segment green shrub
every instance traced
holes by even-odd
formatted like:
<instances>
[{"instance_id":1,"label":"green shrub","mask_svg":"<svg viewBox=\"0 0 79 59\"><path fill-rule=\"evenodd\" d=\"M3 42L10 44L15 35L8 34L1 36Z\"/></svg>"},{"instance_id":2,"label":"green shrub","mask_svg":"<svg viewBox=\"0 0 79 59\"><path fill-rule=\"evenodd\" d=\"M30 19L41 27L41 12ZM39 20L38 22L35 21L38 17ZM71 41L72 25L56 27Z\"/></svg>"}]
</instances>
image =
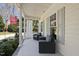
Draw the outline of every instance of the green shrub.
<instances>
[{"instance_id":1,"label":"green shrub","mask_svg":"<svg viewBox=\"0 0 79 59\"><path fill-rule=\"evenodd\" d=\"M13 45L12 46L15 50L17 48L18 44L17 45L16 40L9 40L9 43Z\"/></svg>"},{"instance_id":2,"label":"green shrub","mask_svg":"<svg viewBox=\"0 0 79 59\"><path fill-rule=\"evenodd\" d=\"M0 43L0 55L5 56L11 56L14 52L18 46L18 44L16 40L17 39L9 39L11 40L3 41Z\"/></svg>"},{"instance_id":3,"label":"green shrub","mask_svg":"<svg viewBox=\"0 0 79 59\"><path fill-rule=\"evenodd\" d=\"M11 32L16 32L17 28L17 26L15 25L8 25L8 31Z\"/></svg>"},{"instance_id":4,"label":"green shrub","mask_svg":"<svg viewBox=\"0 0 79 59\"><path fill-rule=\"evenodd\" d=\"M6 42L7 40L8 39L3 39L2 42Z\"/></svg>"},{"instance_id":5,"label":"green shrub","mask_svg":"<svg viewBox=\"0 0 79 59\"><path fill-rule=\"evenodd\" d=\"M17 27L16 32L19 33L19 28L18 29Z\"/></svg>"},{"instance_id":6,"label":"green shrub","mask_svg":"<svg viewBox=\"0 0 79 59\"><path fill-rule=\"evenodd\" d=\"M4 24L2 16L0 16L0 32L2 32L4 28L5 24Z\"/></svg>"},{"instance_id":7,"label":"green shrub","mask_svg":"<svg viewBox=\"0 0 79 59\"><path fill-rule=\"evenodd\" d=\"M19 42L19 33L16 33L15 36L15 40L18 46Z\"/></svg>"},{"instance_id":8,"label":"green shrub","mask_svg":"<svg viewBox=\"0 0 79 59\"><path fill-rule=\"evenodd\" d=\"M1 55L5 56L9 56L12 55L13 51L13 49L12 44L11 44L7 41L5 42L0 45L0 49L1 53L4 53Z\"/></svg>"},{"instance_id":9,"label":"green shrub","mask_svg":"<svg viewBox=\"0 0 79 59\"><path fill-rule=\"evenodd\" d=\"M0 32L4 32L3 31L0 27Z\"/></svg>"},{"instance_id":10,"label":"green shrub","mask_svg":"<svg viewBox=\"0 0 79 59\"><path fill-rule=\"evenodd\" d=\"M19 44L19 33L16 32L15 39L5 39L0 42L0 55L3 56L11 56L14 52L18 46Z\"/></svg>"},{"instance_id":11,"label":"green shrub","mask_svg":"<svg viewBox=\"0 0 79 59\"><path fill-rule=\"evenodd\" d=\"M1 46L2 42L2 40L0 43Z\"/></svg>"}]
</instances>

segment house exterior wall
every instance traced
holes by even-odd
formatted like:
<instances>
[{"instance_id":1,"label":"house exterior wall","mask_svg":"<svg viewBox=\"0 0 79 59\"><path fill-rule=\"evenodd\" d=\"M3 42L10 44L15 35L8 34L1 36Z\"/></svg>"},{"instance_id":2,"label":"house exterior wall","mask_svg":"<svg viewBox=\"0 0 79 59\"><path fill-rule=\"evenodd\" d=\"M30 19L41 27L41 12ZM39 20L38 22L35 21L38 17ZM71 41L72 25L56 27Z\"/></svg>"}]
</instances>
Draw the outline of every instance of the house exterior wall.
<instances>
[{"instance_id":1,"label":"house exterior wall","mask_svg":"<svg viewBox=\"0 0 79 59\"><path fill-rule=\"evenodd\" d=\"M65 25L64 23L65 27L65 32L64 36L65 34L64 41L65 39L65 44L63 44L59 42L57 42L58 48L57 48L59 52L63 55L79 55L79 46L78 48L79 44L79 35L78 37L79 33L79 25L78 27L79 23L79 4L53 4L41 17L40 22L47 20L46 19L46 18L51 16L52 14L57 13L57 11L61 9L63 7L65 7ZM45 29L45 34L43 35L48 35L46 28ZM47 23L45 22L45 26ZM58 22L58 20L55 21ZM59 39L60 38L56 39L59 40ZM57 24L58 24L58 23L57 22ZM48 25L48 27L49 27L49 26Z\"/></svg>"},{"instance_id":2,"label":"house exterior wall","mask_svg":"<svg viewBox=\"0 0 79 59\"><path fill-rule=\"evenodd\" d=\"M79 57L79 46L78 48L79 44L79 25L78 27L79 23L79 4L71 4L73 5L70 4L66 6L66 10L65 14L66 12L65 19L66 17L65 24L65 41L66 51L66 55L78 55Z\"/></svg>"},{"instance_id":3,"label":"house exterior wall","mask_svg":"<svg viewBox=\"0 0 79 59\"><path fill-rule=\"evenodd\" d=\"M56 5L52 5L41 17L41 23L44 19L44 22L48 17L49 19L48 18L48 23L49 25L46 27L49 28L47 32L45 28L46 33L43 35L50 35L50 19L49 17L55 13L57 13L57 9L58 10L64 6L60 5L54 4ZM58 42L58 49L60 52L61 53L64 55L65 53L64 54L65 47L66 46ZM57 20L56 19L56 21L57 21ZM45 24L46 24L46 23L45 22Z\"/></svg>"}]
</instances>

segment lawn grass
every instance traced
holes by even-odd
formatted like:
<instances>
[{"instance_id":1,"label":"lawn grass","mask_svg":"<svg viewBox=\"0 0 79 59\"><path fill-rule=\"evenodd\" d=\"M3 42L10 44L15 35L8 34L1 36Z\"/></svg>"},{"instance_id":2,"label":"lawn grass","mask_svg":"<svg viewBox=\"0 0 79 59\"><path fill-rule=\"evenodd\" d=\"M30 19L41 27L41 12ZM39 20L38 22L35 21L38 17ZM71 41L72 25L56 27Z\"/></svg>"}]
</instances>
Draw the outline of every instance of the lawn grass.
<instances>
[{"instance_id":1,"label":"lawn grass","mask_svg":"<svg viewBox=\"0 0 79 59\"><path fill-rule=\"evenodd\" d=\"M12 32L0 32L0 36L1 35L13 34Z\"/></svg>"}]
</instances>

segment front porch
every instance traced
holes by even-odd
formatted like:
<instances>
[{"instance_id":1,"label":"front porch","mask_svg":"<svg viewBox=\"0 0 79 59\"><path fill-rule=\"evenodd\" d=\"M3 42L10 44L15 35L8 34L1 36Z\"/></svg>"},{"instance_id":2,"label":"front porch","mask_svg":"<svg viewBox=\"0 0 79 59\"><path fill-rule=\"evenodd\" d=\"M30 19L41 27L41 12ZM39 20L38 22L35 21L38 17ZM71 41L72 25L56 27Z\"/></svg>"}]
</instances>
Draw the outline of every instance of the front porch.
<instances>
[{"instance_id":1,"label":"front porch","mask_svg":"<svg viewBox=\"0 0 79 59\"><path fill-rule=\"evenodd\" d=\"M17 49L13 55L16 56L61 56L61 54L57 52L59 49L58 48L60 47L57 47L58 46L59 44L57 41L56 45L58 45L56 46L54 45L56 44L51 44L50 45L50 40L51 36L49 39L49 37L52 33L53 28L55 33L57 36L57 40L58 38L58 31L57 33L58 29L58 25L57 20L59 19L55 19L57 18L57 13L55 13L52 15L48 17L44 20L41 18L41 14L42 16L46 10L47 12L47 8L48 8L53 4L20 4L16 6L19 6L20 13L19 28L19 48ZM43 37L47 38L45 40L45 41L49 41L44 47L47 47L45 49L39 49L40 45L39 47L40 43L39 45L39 40L37 41L33 39L33 33L34 35L33 28L33 20L38 20L38 32L36 33L41 33ZM40 51L43 50L48 50L44 53L40 54L39 51L40 50ZM24 34L22 37L22 27L24 30ZM54 52L53 53L51 52L50 54L50 51L54 51L56 50L57 50L56 52L54 55ZM24 20L24 21L21 20L23 16ZM25 25L22 25L22 21L24 24ZM51 39L51 43L52 41L53 40L55 39ZM33 11L36 10L37 10L37 12ZM26 12L27 9L28 12ZM62 13L61 17L63 15ZM30 13L33 12L35 13ZM54 18L52 18L53 16ZM54 19L54 21L52 20ZM63 31L62 33L64 33ZM55 46L56 48L55 50ZM63 36L64 38L64 35Z\"/></svg>"},{"instance_id":2,"label":"front porch","mask_svg":"<svg viewBox=\"0 0 79 59\"><path fill-rule=\"evenodd\" d=\"M57 52L56 54L40 54L39 51L39 44L38 43L40 42L32 39L27 39L25 40L24 41L21 47L17 49L13 55L14 56L63 56L61 54Z\"/></svg>"},{"instance_id":3,"label":"front porch","mask_svg":"<svg viewBox=\"0 0 79 59\"><path fill-rule=\"evenodd\" d=\"M1 55L7 55L6 52L12 56L13 53L13 56L63 56L61 55L66 56L74 56L72 55L76 56L79 55L79 26L78 27L79 23L79 4L73 4L75 3L71 4L70 3L68 4L60 4L54 3L56 4L50 3L38 3L40 4L36 3L28 3L30 4L26 3L17 3L13 4L6 4L3 10L3 6L1 9L1 13L0 13L2 17L8 16L9 19L11 14L12 15L15 16L17 16L17 26L16 31L14 30L13 32L16 32L15 39L19 39L15 41L10 40L12 41L10 42L14 42L15 44L10 43L9 45L5 42L6 43L2 43L6 40L3 40L3 42L1 42ZM10 37L14 37L14 34L7 35L7 33L4 33L5 35L5 37L2 35L3 33L1 33L0 38L0 40ZM17 11L15 13L18 12L18 15L13 15L14 13L14 11L10 14L9 13L11 7L13 9L11 10L17 9ZM33 21L39 21L34 23L38 23L37 26L34 24L33 23ZM18 46L17 50L13 47L16 43L17 48ZM32 38L34 38L34 34L36 34L37 35L35 40ZM3 29L1 24L1 32L2 32L4 28ZM40 40L44 40L45 38L45 42L41 41L40 43ZM10 54L10 52L13 52L11 51L15 51L15 54L14 52ZM3 23L1 19L1 23L0 24ZM34 30L33 24L35 27L35 28ZM55 53L56 54L50 54L51 53ZM2 48L5 47L6 47L7 45L7 48ZM39 34L40 32L41 34L41 35ZM7 11L7 15L6 12L6 11ZM8 40L7 42L9 43ZM11 45L10 47L8 46ZM40 49L38 48L41 47ZM4 51L7 50L9 51ZM6 9L8 10L4 10ZM13 27L12 25L11 27ZM46 54L47 52L48 54ZM54 35L51 35L52 34ZM56 46L56 49L55 48ZM9 49L11 50L8 50ZM55 52L56 50L56 53ZM41 53L43 54L40 54Z\"/></svg>"}]
</instances>

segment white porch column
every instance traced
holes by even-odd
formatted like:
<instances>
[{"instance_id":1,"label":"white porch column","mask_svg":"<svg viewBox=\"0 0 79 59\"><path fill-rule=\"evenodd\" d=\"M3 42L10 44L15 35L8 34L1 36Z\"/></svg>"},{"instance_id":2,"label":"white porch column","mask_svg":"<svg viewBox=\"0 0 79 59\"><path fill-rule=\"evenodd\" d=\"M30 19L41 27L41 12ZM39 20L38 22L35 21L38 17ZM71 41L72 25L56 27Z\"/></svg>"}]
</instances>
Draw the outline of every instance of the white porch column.
<instances>
[{"instance_id":1,"label":"white porch column","mask_svg":"<svg viewBox=\"0 0 79 59\"><path fill-rule=\"evenodd\" d=\"M26 20L24 16L24 41L26 38Z\"/></svg>"},{"instance_id":2,"label":"white porch column","mask_svg":"<svg viewBox=\"0 0 79 59\"><path fill-rule=\"evenodd\" d=\"M23 45L22 44L22 40L23 42L22 38L23 40L22 35L22 17L21 6L20 6L19 10L20 14L19 19L19 46Z\"/></svg>"},{"instance_id":3,"label":"white porch column","mask_svg":"<svg viewBox=\"0 0 79 59\"><path fill-rule=\"evenodd\" d=\"M23 44L22 43L22 20L20 15L19 24L19 45Z\"/></svg>"},{"instance_id":4,"label":"white porch column","mask_svg":"<svg viewBox=\"0 0 79 59\"><path fill-rule=\"evenodd\" d=\"M32 33L33 35L32 30L32 20L28 19L30 20L27 20L27 30L26 35L27 33L26 37L29 39L33 38L32 37Z\"/></svg>"}]
</instances>

